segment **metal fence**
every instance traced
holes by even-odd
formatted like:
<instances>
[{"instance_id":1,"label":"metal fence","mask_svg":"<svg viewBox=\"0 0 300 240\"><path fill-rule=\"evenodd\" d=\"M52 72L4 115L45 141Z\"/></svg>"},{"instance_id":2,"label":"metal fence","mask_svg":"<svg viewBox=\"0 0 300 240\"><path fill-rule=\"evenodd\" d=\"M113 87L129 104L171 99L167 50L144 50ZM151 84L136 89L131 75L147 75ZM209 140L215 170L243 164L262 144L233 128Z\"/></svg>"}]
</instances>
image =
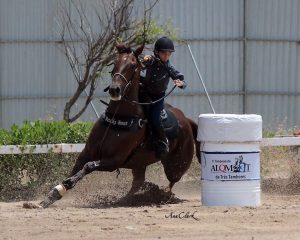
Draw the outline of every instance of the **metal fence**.
<instances>
[{"instance_id":1,"label":"metal fence","mask_svg":"<svg viewBox=\"0 0 300 240\"><path fill-rule=\"evenodd\" d=\"M254 113L263 115L264 127L274 129L283 124L285 128L300 126L300 16L300 0L161 0L154 10L153 17L162 23L169 21L178 29L179 37L189 42L217 113ZM62 119L63 106L75 89L76 85L66 60L59 49L56 18L57 10L57 0L0 0L0 127L8 128L14 123L19 123L24 120L43 119ZM209 105L186 45L177 45L172 61L183 72L189 85L185 91L177 90L167 101L180 108L190 117L197 121L198 114L211 112ZM81 119L93 121L97 118L90 107ZM104 106L97 100L93 100L99 112L103 112ZM87 0L86 4L94 4L98 0ZM96 95L103 96L100 85ZM84 94L78 104L84 102Z\"/></svg>"}]
</instances>

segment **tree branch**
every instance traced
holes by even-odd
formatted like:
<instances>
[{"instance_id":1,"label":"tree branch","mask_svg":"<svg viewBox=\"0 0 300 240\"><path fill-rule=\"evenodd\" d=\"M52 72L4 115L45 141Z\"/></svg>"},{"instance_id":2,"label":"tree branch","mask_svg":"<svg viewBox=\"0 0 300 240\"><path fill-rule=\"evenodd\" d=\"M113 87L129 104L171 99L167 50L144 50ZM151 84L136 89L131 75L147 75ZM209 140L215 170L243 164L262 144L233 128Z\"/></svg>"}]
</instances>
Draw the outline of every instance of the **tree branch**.
<instances>
[{"instance_id":1,"label":"tree branch","mask_svg":"<svg viewBox=\"0 0 300 240\"><path fill-rule=\"evenodd\" d=\"M99 0L98 5L93 7L89 13L85 5L88 2L82 1L76 1L70 1L72 11L65 3L61 4L61 10L60 23L62 27L61 36L61 41L63 45L63 51L67 59L73 74L78 84L75 92L65 105L64 114L64 120L68 122L74 121L80 117L86 109L93 98L97 85L97 78L100 72L105 71L107 65L113 60L115 52L114 48L117 41L121 40L125 44L130 45L134 45L137 38L136 31L144 23L144 33L146 37L146 32L150 25L152 8L157 4L158 0L144 0L149 4L143 9L144 19L141 21L133 21L132 14L135 4L138 0ZM84 105L73 117L69 117L72 108L86 88L89 87L89 91L86 97ZM91 24L92 19L97 19L97 24Z\"/></svg>"}]
</instances>

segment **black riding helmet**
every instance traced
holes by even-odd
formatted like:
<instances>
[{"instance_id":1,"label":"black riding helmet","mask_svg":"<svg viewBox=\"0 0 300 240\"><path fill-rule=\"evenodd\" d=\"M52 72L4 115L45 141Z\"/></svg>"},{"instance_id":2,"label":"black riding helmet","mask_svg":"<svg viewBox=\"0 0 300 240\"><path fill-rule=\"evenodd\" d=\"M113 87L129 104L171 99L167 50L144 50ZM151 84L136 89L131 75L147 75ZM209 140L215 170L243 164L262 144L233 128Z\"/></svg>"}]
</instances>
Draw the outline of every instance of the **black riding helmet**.
<instances>
[{"instance_id":1,"label":"black riding helmet","mask_svg":"<svg viewBox=\"0 0 300 240\"><path fill-rule=\"evenodd\" d=\"M160 38L155 42L154 49L155 52L164 51L175 52L173 41L167 37L162 37Z\"/></svg>"}]
</instances>

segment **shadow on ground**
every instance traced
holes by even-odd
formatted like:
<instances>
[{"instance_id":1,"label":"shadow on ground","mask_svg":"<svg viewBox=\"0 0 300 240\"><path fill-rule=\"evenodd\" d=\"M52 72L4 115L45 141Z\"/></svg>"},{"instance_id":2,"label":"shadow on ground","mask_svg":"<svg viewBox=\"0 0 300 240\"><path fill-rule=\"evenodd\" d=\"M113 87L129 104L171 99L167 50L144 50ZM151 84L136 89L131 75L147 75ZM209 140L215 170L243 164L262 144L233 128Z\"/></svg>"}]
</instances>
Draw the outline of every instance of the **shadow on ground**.
<instances>
[{"instance_id":1,"label":"shadow on ground","mask_svg":"<svg viewBox=\"0 0 300 240\"><path fill-rule=\"evenodd\" d=\"M159 188L159 186L153 183L149 182L145 182L142 188L136 194L129 196L124 196L120 197L111 195L102 196L97 194L87 199L85 199L85 203L81 204L77 204L76 203L77 207L98 208L126 207L135 207L150 206L154 206L152 205L158 206L166 204L175 204L180 203L186 201L177 197L173 194L171 194L163 189Z\"/></svg>"}]
</instances>

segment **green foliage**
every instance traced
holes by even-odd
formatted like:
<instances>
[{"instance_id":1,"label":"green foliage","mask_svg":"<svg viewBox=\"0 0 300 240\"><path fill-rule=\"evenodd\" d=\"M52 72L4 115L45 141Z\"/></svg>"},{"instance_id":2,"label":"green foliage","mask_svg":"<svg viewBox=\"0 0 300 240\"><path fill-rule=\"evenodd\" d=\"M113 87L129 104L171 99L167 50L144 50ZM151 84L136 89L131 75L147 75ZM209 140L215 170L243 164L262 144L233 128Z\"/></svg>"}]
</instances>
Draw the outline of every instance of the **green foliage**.
<instances>
[{"instance_id":1,"label":"green foliage","mask_svg":"<svg viewBox=\"0 0 300 240\"><path fill-rule=\"evenodd\" d=\"M169 21L162 25L157 23L155 20L151 20L151 21L147 29L146 36L146 44L150 44L154 43L159 36L167 36L173 40L175 41L179 41L178 36L177 29L175 29ZM144 43L144 37L143 30L144 32L144 27L142 24L140 27L136 29L135 33L136 37L136 44L140 44Z\"/></svg>"},{"instance_id":2,"label":"green foliage","mask_svg":"<svg viewBox=\"0 0 300 240\"><path fill-rule=\"evenodd\" d=\"M63 143L81 143L86 141L88 135L91 130L93 123L87 123L79 122L70 124L63 121L53 122L47 122L39 121L31 122L25 121L22 126L13 125L9 131L3 130L5 129L0 129L0 145L19 145L40 144Z\"/></svg>"},{"instance_id":3,"label":"green foliage","mask_svg":"<svg viewBox=\"0 0 300 240\"><path fill-rule=\"evenodd\" d=\"M268 130L263 130L263 134L262 132L263 138L271 138L275 137L276 133Z\"/></svg>"},{"instance_id":4,"label":"green foliage","mask_svg":"<svg viewBox=\"0 0 300 240\"><path fill-rule=\"evenodd\" d=\"M73 166L78 154L58 154L51 153L47 154L6 155L0 155L0 200L15 200L32 198L39 192L43 190L47 191L58 181L66 176ZM37 121L35 122L26 122L21 126L13 125L9 131L0 128L0 145L31 145L61 143L84 143L94 123L87 123L79 122L70 124L62 121L56 122L49 122Z\"/></svg>"}]
</instances>

